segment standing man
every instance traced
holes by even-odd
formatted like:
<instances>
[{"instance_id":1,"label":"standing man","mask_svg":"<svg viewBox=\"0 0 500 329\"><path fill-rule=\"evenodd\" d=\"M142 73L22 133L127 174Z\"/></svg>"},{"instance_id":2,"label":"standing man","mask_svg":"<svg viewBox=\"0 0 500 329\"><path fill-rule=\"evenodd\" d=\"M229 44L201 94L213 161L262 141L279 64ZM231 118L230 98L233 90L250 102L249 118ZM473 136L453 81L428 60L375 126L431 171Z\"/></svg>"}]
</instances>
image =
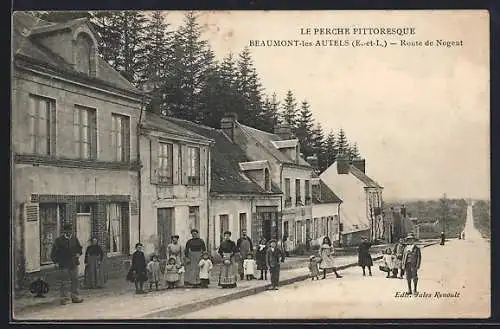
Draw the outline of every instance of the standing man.
<instances>
[{"instance_id":1,"label":"standing man","mask_svg":"<svg viewBox=\"0 0 500 329\"><path fill-rule=\"evenodd\" d=\"M266 253L266 260L267 268L269 268L271 276L271 290L278 290L279 281L280 267L280 262L284 262L285 257L282 249L277 247L277 243L275 239L270 239L270 246Z\"/></svg>"},{"instance_id":2,"label":"standing man","mask_svg":"<svg viewBox=\"0 0 500 329\"><path fill-rule=\"evenodd\" d=\"M240 258L238 264L238 272L240 276L240 279L243 280L244 276L243 263L245 259L246 259L248 254L253 252L253 245L251 239L247 234L246 228L241 231L241 236L237 241L236 247L239 252L239 256Z\"/></svg>"},{"instance_id":3,"label":"standing man","mask_svg":"<svg viewBox=\"0 0 500 329\"><path fill-rule=\"evenodd\" d=\"M63 232L61 236L56 239L52 247L51 256L52 261L58 265L59 269L60 295L61 298L60 303L63 305L68 303L69 299L67 295L67 284L70 280L71 294L71 301L74 303L80 303L84 300L79 297L78 286L78 274L79 258L82 253L82 247L76 236L73 235L72 230L72 225L68 223L63 225Z\"/></svg>"},{"instance_id":4,"label":"standing man","mask_svg":"<svg viewBox=\"0 0 500 329\"><path fill-rule=\"evenodd\" d=\"M399 278L402 279L404 274L404 265L402 261L405 248L405 243L403 238L400 238L399 242L395 245L393 252L396 256L396 266L399 271Z\"/></svg>"},{"instance_id":5,"label":"standing man","mask_svg":"<svg viewBox=\"0 0 500 329\"><path fill-rule=\"evenodd\" d=\"M443 232L441 232L440 237L441 241L440 245L444 245L445 243L445 233Z\"/></svg>"},{"instance_id":6,"label":"standing man","mask_svg":"<svg viewBox=\"0 0 500 329\"><path fill-rule=\"evenodd\" d=\"M418 277L417 272L420 267L421 263L421 252L419 247L415 244L416 240L413 234L411 232L406 239L407 245L404 250L402 263L403 262L406 275L407 282L408 288L408 293L412 295L411 282L413 279L413 293L417 295L417 289Z\"/></svg>"}]
</instances>

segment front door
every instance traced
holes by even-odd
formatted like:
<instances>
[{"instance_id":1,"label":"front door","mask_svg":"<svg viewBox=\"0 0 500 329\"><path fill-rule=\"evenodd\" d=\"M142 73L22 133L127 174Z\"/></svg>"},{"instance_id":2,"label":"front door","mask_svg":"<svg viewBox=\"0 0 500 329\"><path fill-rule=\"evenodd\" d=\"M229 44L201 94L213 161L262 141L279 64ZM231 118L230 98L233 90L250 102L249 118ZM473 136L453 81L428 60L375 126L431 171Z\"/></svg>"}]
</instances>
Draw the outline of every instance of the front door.
<instances>
[{"instance_id":1,"label":"front door","mask_svg":"<svg viewBox=\"0 0 500 329\"><path fill-rule=\"evenodd\" d=\"M272 220L270 215L272 215L269 213L264 213L262 214L263 222L263 236L268 242L271 238L272 234Z\"/></svg>"},{"instance_id":2,"label":"front door","mask_svg":"<svg viewBox=\"0 0 500 329\"><path fill-rule=\"evenodd\" d=\"M173 212L175 208L158 208L157 213L157 224L158 246L159 250L158 251L160 259L166 259L167 255L167 251L166 246L171 242L171 237L174 233Z\"/></svg>"},{"instance_id":3,"label":"front door","mask_svg":"<svg viewBox=\"0 0 500 329\"><path fill-rule=\"evenodd\" d=\"M85 269L84 262L85 252L87 247L89 246L92 232L92 228L91 213L78 213L76 216L76 234L79 241L83 248L82 250L82 254L79 259L80 261L80 265L78 268L78 273L81 277L84 273Z\"/></svg>"}]
</instances>

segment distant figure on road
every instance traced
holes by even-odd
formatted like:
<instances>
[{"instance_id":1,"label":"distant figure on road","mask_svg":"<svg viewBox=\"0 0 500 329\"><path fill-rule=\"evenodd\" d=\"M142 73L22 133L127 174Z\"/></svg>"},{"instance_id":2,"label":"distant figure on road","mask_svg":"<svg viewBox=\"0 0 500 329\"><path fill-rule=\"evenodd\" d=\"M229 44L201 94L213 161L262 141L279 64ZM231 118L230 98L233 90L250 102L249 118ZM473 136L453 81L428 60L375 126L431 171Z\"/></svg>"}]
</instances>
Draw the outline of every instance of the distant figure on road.
<instances>
[{"instance_id":1,"label":"distant figure on road","mask_svg":"<svg viewBox=\"0 0 500 329\"><path fill-rule=\"evenodd\" d=\"M358 248L358 265L362 268L363 272L363 276L366 276L365 268L367 267L369 272L369 276L372 276L371 268L373 265L373 261L371 256L369 252L370 247L371 249L371 244L367 239L366 237L362 237L362 241Z\"/></svg>"},{"instance_id":2,"label":"distant figure on road","mask_svg":"<svg viewBox=\"0 0 500 329\"><path fill-rule=\"evenodd\" d=\"M74 303L80 303L84 300L79 297L78 286L78 277L77 277L79 262L79 258L82 253L82 247L77 237L72 234L72 225L68 223L63 225L63 234L55 240L51 253L51 258L54 263L58 265L59 269L60 295L61 298L60 303L65 304L69 302L69 298L67 296L67 283L70 282L71 290L71 301Z\"/></svg>"},{"instance_id":3,"label":"distant figure on road","mask_svg":"<svg viewBox=\"0 0 500 329\"><path fill-rule=\"evenodd\" d=\"M274 238L270 240L270 245L267 250L266 255L266 266L270 269L271 279L271 290L278 290L279 283L280 265L281 262L284 262L285 255L282 249L277 247L277 242Z\"/></svg>"},{"instance_id":4,"label":"distant figure on road","mask_svg":"<svg viewBox=\"0 0 500 329\"><path fill-rule=\"evenodd\" d=\"M420 249L415 243L415 236L411 233L406 237L407 245L404 251L403 258L403 262L405 269L408 288L408 293L412 295L411 282L413 279L413 293L417 294L417 289L418 277L417 272L420 267L421 261L421 254Z\"/></svg>"},{"instance_id":5,"label":"distant figure on road","mask_svg":"<svg viewBox=\"0 0 500 329\"><path fill-rule=\"evenodd\" d=\"M311 255L309 259L309 267L310 275L312 280L319 280L319 260L317 256Z\"/></svg>"},{"instance_id":6,"label":"distant figure on road","mask_svg":"<svg viewBox=\"0 0 500 329\"><path fill-rule=\"evenodd\" d=\"M402 261L404 252L404 250L406 246L405 242L403 238L400 238L399 242L395 245L394 250L393 252L396 257L396 259L395 263L396 267L399 271L399 278L402 279L404 274L404 265Z\"/></svg>"},{"instance_id":7,"label":"distant figure on road","mask_svg":"<svg viewBox=\"0 0 500 329\"><path fill-rule=\"evenodd\" d=\"M198 265L201 258L202 253L206 251L206 247L205 243L199 236L199 231L196 229L191 229L192 238L187 241L184 252L185 252L185 269L184 278L185 284L194 287L198 287L200 284L199 271L199 267Z\"/></svg>"},{"instance_id":8,"label":"distant figure on road","mask_svg":"<svg viewBox=\"0 0 500 329\"><path fill-rule=\"evenodd\" d=\"M236 266L235 256L237 252L237 247L234 241L230 240L231 236L231 231L224 231L224 239L219 247L218 252L221 257L223 262L221 266L221 269L219 277L219 285L223 288L236 288Z\"/></svg>"},{"instance_id":9,"label":"distant figure on road","mask_svg":"<svg viewBox=\"0 0 500 329\"><path fill-rule=\"evenodd\" d=\"M256 248L255 253L255 257L257 265L257 270L260 270L260 276L259 280L267 280L267 273L268 269L267 267L266 258L267 246L265 238L261 238L257 247Z\"/></svg>"},{"instance_id":10,"label":"distant figure on road","mask_svg":"<svg viewBox=\"0 0 500 329\"><path fill-rule=\"evenodd\" d=\"M337 278L341 278L342 276L338 274L335 265L334 256L335 250L328 236L325 236L320 246L319 253L320 258L321 256L321 261L319 267L323 272L323 279L326 279L327 270L332 269L335 274Z\"/></svg>"},{"instance_id":11,"label":"distant figure on road","mask_svg":"<svg viewBox=\"0 0 500 329\"><path fill-rule=\"evenodd\" d=\"M463 232L462 235L462 239L465 240L465 232Z\"/></svg>"},{"instance_id":12,"label":"distant figure on road","mask_svg":"<svg viewBox=\"0 0 500 329\"><path fill-rule=\"evenodd\" d=\"M440 245L445 245L445 233L443 232L441 232L440 237L441 241Z\"/></svg>"},{"instance_id":13,"label":"distant figure on road","mask_svg":"<svg viewBox=\"0 0 500 329\"><path fill-rule=\"evenodd\" d=\"M240 278L242 281L244 277L244 273L243 264L248 254L253 252L253 245L251 239L247 234L246 228L241 231L241 236L237 241L236 245L239 253L238 270L239 276L240 274Z\"/></svg>"}]
</instances>

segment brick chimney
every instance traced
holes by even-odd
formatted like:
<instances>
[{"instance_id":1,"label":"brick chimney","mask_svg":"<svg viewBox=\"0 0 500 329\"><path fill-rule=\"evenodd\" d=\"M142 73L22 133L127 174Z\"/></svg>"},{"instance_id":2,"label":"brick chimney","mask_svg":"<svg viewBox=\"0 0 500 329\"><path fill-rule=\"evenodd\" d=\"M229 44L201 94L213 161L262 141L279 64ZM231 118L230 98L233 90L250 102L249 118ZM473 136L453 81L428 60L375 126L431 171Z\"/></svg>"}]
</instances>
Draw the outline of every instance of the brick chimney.
<instances>
[{"instance_id":1,"label":"brick chimney","mask_svg":"<svg viewBox=\"0 0 500 329\"><path fill-rule=\"evenodd\" d=\"M274 128L274 134L278 135L281 139L286 140L292 139L292 133L291 128L288 124L284 123L280 123L282 124L277 124Z\"/></svg>"},{"instance_id":2,"label":"brick chimney","mask_svg":"<svg viewBox=\"0 0 500 329\"><path fill-rule=\"evenodd\" d=\"M306 159L306 160L315 170L318 169L318 159L316 155L312 155L314 156L308 156Z\"/></svg>"},{"instance_id":3,"label":"brick chimney","mask_svg":"<svg viewBox=\"0 0 500 329\"><path fill-rule=\"evenodd\" d=\"M353 159L352 161L352 165L364 173L366 173L365 170L365 159L361 159L357 158L359 159Z\"/></svg>"},{"instance_id":4,"label":"brick chimney","mask_svg":"<svg viewBox=\"0 0 500 329\"><path fill-rule=\"evenodd\" d=\"M348 158L346 156L339 154L337 157L336 161L337 165L337 173L340 174L348 174L349 172L350 162Z\"/></svg>"},{"instance_id":5,"label":"brick chimney","mask_svg":"<svg viewBox=\"0 0 500 329\"><path fill-rule=\"evenodd\" d=\"M237 114L235 113L225 113L221 120L220 126L222 131L229 137L231 141L234 141L234 135L235 123L237 120Z\"/></svg>"}]
</instances>

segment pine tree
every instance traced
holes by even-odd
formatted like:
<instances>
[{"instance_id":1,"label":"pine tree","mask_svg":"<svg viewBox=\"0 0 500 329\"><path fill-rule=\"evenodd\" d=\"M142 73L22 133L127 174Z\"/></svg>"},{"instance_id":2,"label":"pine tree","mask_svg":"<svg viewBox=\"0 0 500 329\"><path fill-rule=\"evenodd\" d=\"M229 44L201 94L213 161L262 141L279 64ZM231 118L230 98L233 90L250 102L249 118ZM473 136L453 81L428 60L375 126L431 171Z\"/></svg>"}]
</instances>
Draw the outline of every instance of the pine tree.
<instances>
[{"instance_id":1,"label":"pine tree","mask_svg":"<svg viewBox=\"0 0 500 329\"><path fill-rule=\"evenodd\" d=\"M201 39L202 30L197 20L197 16L192 12L188 12L185 16L184 22L177 30L174 35L173 47L174 55L172 70L170 77L170 93L166 95L170 115L192 121L199 121L204 115L200 110L206 106L200 102L201 91L205 88L211 88L207 85L208 77L208 72L212 72L214 68L214 55L206 40Z\"/></svg>"},{"instance_id":2,"label":"pine tree","mask_svg":"<svg viewBox=\"0 0 500 329\"><path fill-rule=\"evenodd\" d=\"M295 134L299 140L301 147L301 149L305 157L309 156L313 154L313 130L314 124L311 111L310 106L308 102L304 100L301 104L300 112L299 112L297 120L297 124Z\"/></svg>"},{"instance_id":3,"label":"pine tree","mask_svg":"<svg viewBox=\"0 0 500 329\"><path fill-rule=\"evenodd\" d=\"M261 129L268 132L273 133L274 131L274 127L278 124L279 120L279 102L277 99L276 93L272 93L274 94L270 97L266 96L263 106L262 120Z\"/></svg>"},{"instance_id":4,"label":"pine tree","mask_svg":"<svg viewBox=\"0 0 500 329\"><path fill-rule=\"evenodd\" d=\"M88 18L88 19L92 18L92 14L87 11L37 11L39 12L33 11L35 12L31 12L34 16L46 21L51 22L57 23L66 22L74 19L83 18Z\"/></svg>"},{"instance_id":5,"label":"pine tree","mask_svg":"<svg viewBox=\"0 0 500 329\"><path fill-rule=\"evenodd\" d=\"M349 159L353 160L354 159L359 158L360 156L358 148L357 143L355 143L349 148L348 152L349 156Z\"/></svg>"},{"instance_id":6,"label":"pine tree","mask_svg":"<svg viewBox=\"0 0 500 329\"><path fill-rule=\"evenodd\" d=\"M298 113L297 104L295 98L292 91L288 90L285 98L283 102L282 111L282 116L284 123L287 123L291 128L294 133L297 125L297 111Z\"/></svg>"},{"instance_id":7,"label":"pine tree","mask_svg":"<svg viewBox=\"0 0 500 329\"><path fill-rule=\"evenodd\" d=\"M325 139L323 130L321 125L318 121L313 130L312 136L313 150L313 154L317 155L318 163L318 167L320 172L324 171L327 167L326 153L325 148Z\"/></svg>"},{"instance_id":8,"label":"pine tree","mask_svg":"<svg viewBox=\"0 0 500 329\"><path fill-rule=\"evenodd\" d=\"M99 52L103 59L108 62L111 66L117 70L119 70L119 59L121 48L120 38L121 40L119 25L119 18L120 12L102 11L93 12L93 17L92 21L100 37Z\"/></svg>"},{"instance_id":9,"label":"pine tree","mask_svg":"<svg viewBox=\"0 0 500 329\"><path fill-rule=\"evenodd\" d=\"M337 139L337 151L339 155L341 155L348 156L349 146L349 144L347 138L343 129L341 128L340 128Z\"/></svg>"},{"instance_id":10,"label":"pine tree","mask_svg":"<svg viewBox=\"0 0 500 329\"><path fill-rule=\"evenodd\" d=\"M263 111L262 92L262 86L253 62L249 48L245 47L239 55L237 64L238 68L237 88L241 99L241 104L240 113L238 113L239 122L258 128L262 125L262 117L261 115Z\"/></svg>"},{"instance_id":11,"label":"pine tree","mask_svg":"<svg viewBox=\"0 0 500 329\"><path fill-rule=\"evenodd\" d=\"M333 131L330 131L328 134L324 143L325 156L324 157L326 164L327 168L335 162L337 157L338 151L337 145L338 147L337 141L335 135Z\"/></svg>"}]
</instances>

